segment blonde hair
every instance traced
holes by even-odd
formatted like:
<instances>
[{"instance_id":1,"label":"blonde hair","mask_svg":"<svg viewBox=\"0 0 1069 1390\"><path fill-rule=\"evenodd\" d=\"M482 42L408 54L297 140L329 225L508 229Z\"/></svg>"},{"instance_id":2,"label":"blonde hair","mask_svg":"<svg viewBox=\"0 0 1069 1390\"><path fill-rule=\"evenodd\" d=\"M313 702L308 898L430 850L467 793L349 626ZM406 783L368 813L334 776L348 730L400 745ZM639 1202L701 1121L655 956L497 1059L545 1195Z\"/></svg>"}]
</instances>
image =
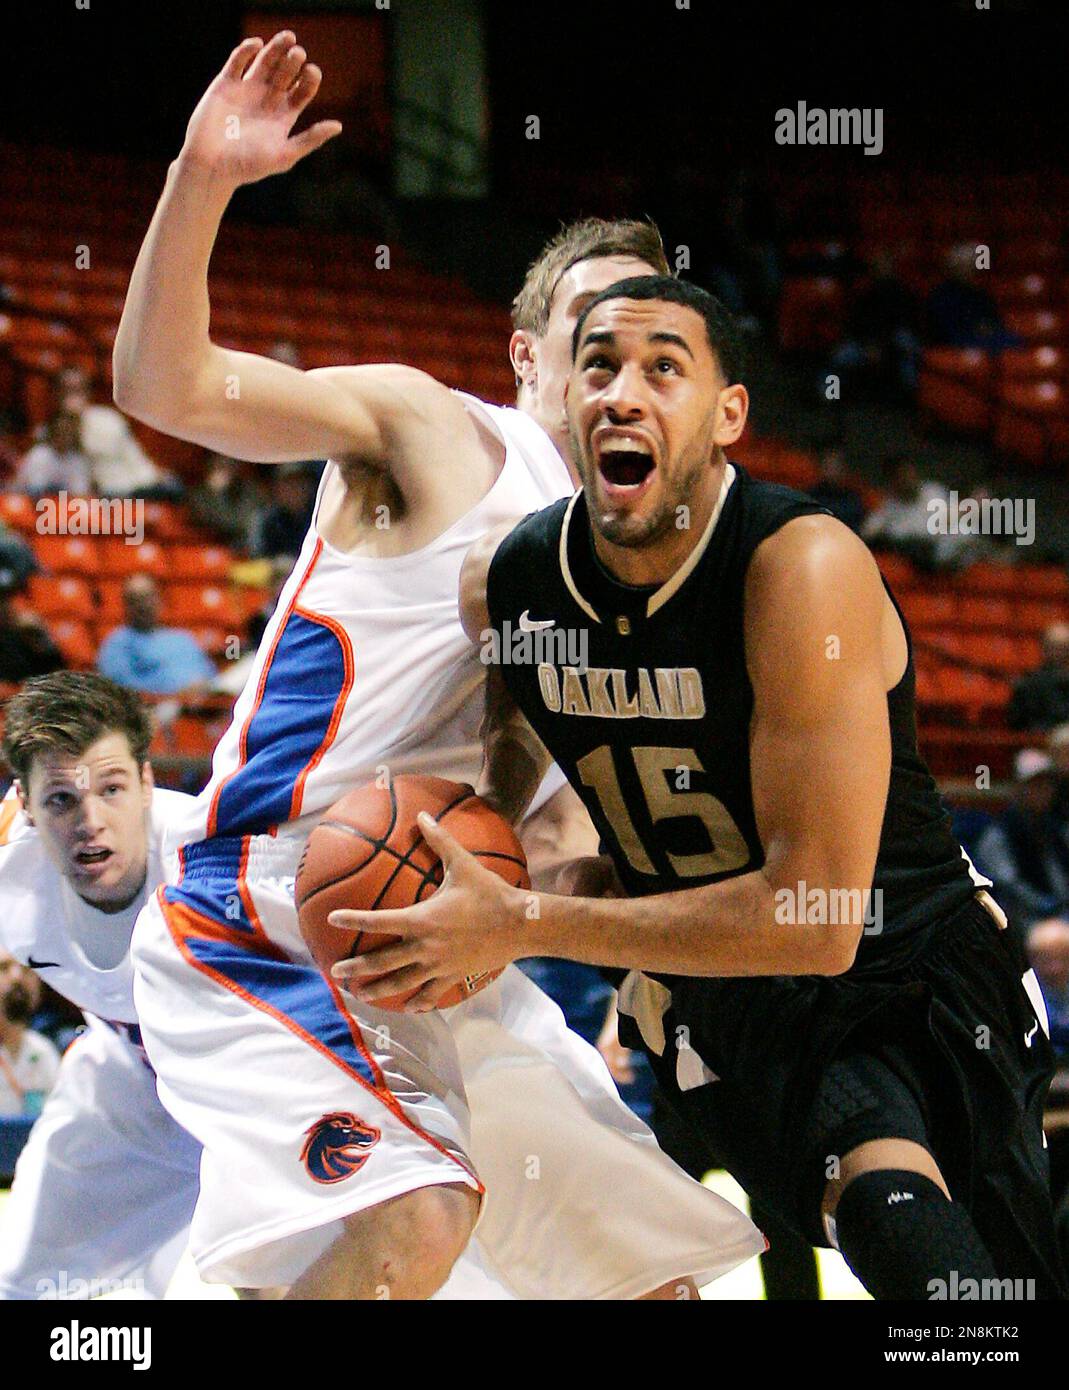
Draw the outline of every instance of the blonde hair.
<instances>
[{"instance_id":1,"label":"blonde hair","mask_svg":"<svg viewBox=\"0 0 1069 1390\"><path fill-rule=\"evenodd\" d=\"M614 256L630 256L645 262L660 275L670 275L660 231L652 221L586 218L567 225L550 241L529 268L521 288L512 303L513 327L542 335L548 326L552 298L559 281L574 264L590 259Z\"/></svg>"}]
</instances>

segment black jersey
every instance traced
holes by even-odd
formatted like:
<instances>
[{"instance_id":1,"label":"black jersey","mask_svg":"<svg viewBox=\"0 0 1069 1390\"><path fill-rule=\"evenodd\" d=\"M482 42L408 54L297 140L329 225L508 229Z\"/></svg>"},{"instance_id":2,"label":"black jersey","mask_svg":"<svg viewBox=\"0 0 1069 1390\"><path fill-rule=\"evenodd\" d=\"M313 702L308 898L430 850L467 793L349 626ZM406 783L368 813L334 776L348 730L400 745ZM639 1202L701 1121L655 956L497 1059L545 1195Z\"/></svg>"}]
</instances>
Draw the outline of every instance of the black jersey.
<instances>
[{"instance_id":1,"label":"black jersey","mask_svg":"<svg viewBox=\"0 0 1069 1390\"><path fill-rule=\"evenodd\" d=\"M596 558L582 492L527 517L501 544L489 569L487 598L502 674L518 705L584 801L624 884L633 896L696 886L760 868L765 859L756 826L750 779L749 743L753 698L744 652L743 603L746 572L757 545L794 517L827 513L813 500L790 489L752 479L738 465L707 530L681 569L659 589L636 589L613 580ZM892 750L890 784L877 859L869 918L852 971L885 971L915 953L941 924L963 909L977 886L916 743L912 644L905 672L887 698Z\"/></svg>"}]
</instances>

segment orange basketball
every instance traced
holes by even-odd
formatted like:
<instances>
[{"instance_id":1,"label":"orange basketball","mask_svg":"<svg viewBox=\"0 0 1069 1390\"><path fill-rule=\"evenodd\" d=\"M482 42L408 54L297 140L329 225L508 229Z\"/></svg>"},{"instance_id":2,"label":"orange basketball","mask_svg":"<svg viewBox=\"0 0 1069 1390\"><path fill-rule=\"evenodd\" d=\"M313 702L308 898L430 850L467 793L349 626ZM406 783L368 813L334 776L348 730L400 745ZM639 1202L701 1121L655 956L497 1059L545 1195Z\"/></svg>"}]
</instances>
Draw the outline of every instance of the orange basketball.
<instances>
[{"instance_id":1,"label":"orange basketball","mask_svg":"<svg viewBox=\"0 0 1069 1390\"><path fill-rule=\"evenodd\" d=\"M352 935L328 924L328 914L337 909L403 908L417 903L433 893L442 881L442 863L425 841L416 820L419 811L428 811L458 842L514 887L530 887L524 853L511 827L467 786L431 776L398 776L387 788L372 783L344 795L329 809L309 837L296 877L296 898L302 935L321 970L327 975L334 963L398 940L394 935L362 932ZM472 974L442 997L438 1007L448 1007L481 990L502 972ZM398 1010L415 990L377 1001L380 1007Z\"/></svg>"}]
</instances>

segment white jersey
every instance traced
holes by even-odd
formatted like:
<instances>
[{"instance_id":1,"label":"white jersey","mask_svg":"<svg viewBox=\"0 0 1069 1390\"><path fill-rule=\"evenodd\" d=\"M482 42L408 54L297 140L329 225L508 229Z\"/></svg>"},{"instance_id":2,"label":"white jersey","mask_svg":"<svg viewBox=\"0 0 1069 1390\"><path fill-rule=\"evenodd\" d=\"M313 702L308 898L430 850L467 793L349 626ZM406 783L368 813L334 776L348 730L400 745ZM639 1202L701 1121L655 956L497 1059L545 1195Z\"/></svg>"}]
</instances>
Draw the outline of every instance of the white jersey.
<instances>
[{"instance_id":1,"label":"white jersey","mask_svg":"<svg viewBox=\"0 0 1069 1390\"><path fill-rule=\"evenodd\" d=\"M168 819L179 815L194 798L181 793L155 788L151 804L146 881L141 893L120 913L101 912L78 895L48 857L40 836L17 807L14 790L4 799L0 830L0 944L21 962L38 972L52 988L83 1010L115 1025L136 1025L137 1019L133 1001L133 975L128 943L139 912L163 878L162 857L163 826ZM115 964L94 964L94 941L107 948L97 957Z\"/></svg>"},{"instance_id":2,"label":"white jersey","mask_svg":"<svg viewBox=\"0 0 1069 1390\"><path fill-rule=\"evenodd\" d=\"M336 464L325 468L312 523L295 567L283 589L229 727L215 750L211 778L201 795L169 825L165 864L173 880L172 854L184 844L212 837L257 835L299 820L302 837L336 798L374 778L385 764L391 776L417 773L471 782L481 766L481 688L486 668L461 625L458 609L459 574L469 548L494 527L539 509L571 493L573 484L561 456L540 426L516 409L488 405L465 395L468 410L479 412L506 447L500 474L482 500L426 547L398 557L376 558L340 553L319 535L315 526L325 482ZM536 806L564 784L555 768L542 786Z\"/></svg>"}]
</instances>

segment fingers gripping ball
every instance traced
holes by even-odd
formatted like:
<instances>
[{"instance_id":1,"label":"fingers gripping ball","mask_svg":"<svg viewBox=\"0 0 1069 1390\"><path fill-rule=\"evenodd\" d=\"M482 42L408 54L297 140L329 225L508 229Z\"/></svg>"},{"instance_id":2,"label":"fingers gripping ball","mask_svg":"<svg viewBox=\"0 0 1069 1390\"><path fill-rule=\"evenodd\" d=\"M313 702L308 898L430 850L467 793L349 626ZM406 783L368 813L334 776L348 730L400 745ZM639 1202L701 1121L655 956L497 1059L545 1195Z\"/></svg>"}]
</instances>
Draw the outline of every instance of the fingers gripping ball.
<instances>
[{"instance_id":1,"label":"fingers gripping ball","mask_svg":"<svg viewBox=\"0 0 1069 1390\"><path fill-rule=\"evenodd\" d=\"M420 811L429 812L461 845L514 887L530 888L525 855L511 827L466 785L426 776L398 776L388 788L371 783L345 795L330 808L310 836L297 872L296 898L302 935L320 969L327 975L336 961L374 950L398 939L394 935L359 932L353 936L327 923L328 914L337 909L391 909L411 906L431 895L442 882L442 862L426 842L416 820ZM486 986L501 973L497 971L470 976L443 996L438 1007L453 1006ZM378 1001L381 1007L398 1010L415 990Z\"/></svg>"}]
</instances>

